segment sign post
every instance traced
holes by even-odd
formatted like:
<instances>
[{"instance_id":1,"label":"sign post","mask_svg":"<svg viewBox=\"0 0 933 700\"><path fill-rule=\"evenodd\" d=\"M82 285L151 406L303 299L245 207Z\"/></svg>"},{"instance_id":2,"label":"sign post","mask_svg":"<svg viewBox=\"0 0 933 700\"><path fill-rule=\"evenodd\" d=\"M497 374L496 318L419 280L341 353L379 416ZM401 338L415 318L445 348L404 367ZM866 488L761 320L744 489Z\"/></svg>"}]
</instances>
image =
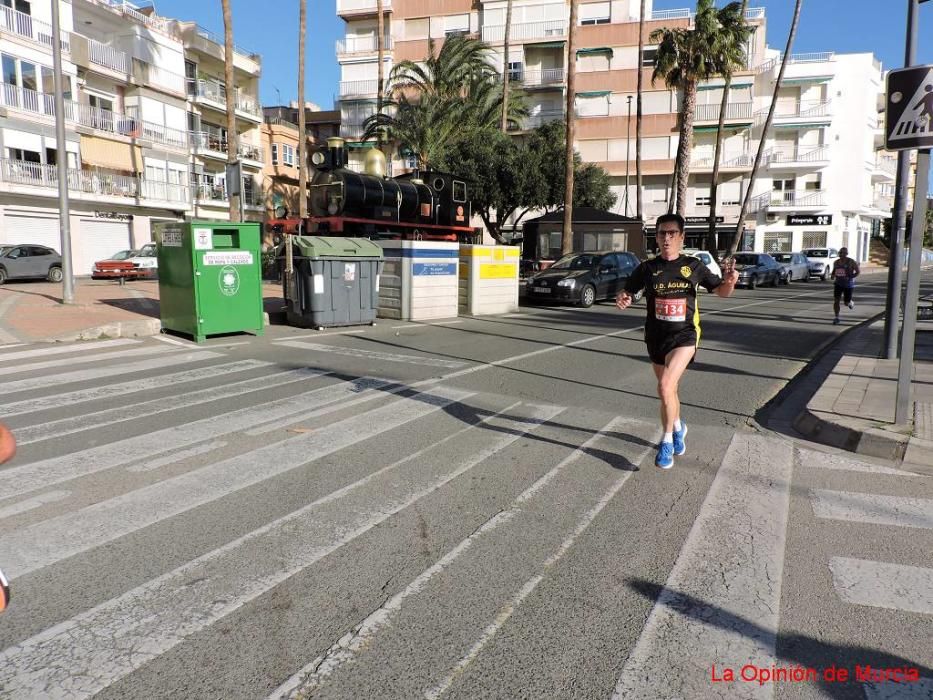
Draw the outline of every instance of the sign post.
<instances>
[{"instance_id":1,"label":"sign post","mask_svg":"<svg viewBox=\"0 0 933 700\"><path fill-rule=\"evenodd\" d=\"M885 148L889 150L902 150L919 149L917 161L917 180L915 190L905 297L895 412L895 424L906 424L909 419L911 375L914 357L917 307L920 283L920 269L922 258L923 231L925 224L930 161L930 150L933 146L933 64L890 71L887 80L886 103Z\"/></svg>"}]
</instances>

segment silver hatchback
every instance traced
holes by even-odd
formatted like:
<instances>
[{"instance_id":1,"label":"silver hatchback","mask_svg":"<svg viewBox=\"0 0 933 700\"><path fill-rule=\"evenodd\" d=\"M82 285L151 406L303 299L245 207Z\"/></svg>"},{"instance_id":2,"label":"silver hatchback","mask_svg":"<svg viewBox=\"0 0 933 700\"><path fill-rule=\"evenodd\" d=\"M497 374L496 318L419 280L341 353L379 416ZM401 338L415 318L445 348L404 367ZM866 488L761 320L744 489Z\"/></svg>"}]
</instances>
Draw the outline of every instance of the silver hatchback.
<instances>
[{"instance_id":1,"label":"silver hatchback","mask_svg":"<svg viewBox=\"0 0 933 700\"><path fill-rule=\"evenodd\" d=\"M44 278L52 282L60 282L62 278L62 263L60 255L54 250L45 246L37 245L5 245L0 247L0 284L13 279L39 279Z\"/></svg>"},{"instance_id":2,"label":"silver hatchback","mask_svg":"<svg viewBox=\"0 0 933 700\"><path fill-rule=\"evenodd\" d=\"M770 254L783 268L781 280L781 284L788 284L794 280L798 280L809 281L810 271L809 263L805 255L801 252L781 252Z\"/></svg>"}]
</instances>

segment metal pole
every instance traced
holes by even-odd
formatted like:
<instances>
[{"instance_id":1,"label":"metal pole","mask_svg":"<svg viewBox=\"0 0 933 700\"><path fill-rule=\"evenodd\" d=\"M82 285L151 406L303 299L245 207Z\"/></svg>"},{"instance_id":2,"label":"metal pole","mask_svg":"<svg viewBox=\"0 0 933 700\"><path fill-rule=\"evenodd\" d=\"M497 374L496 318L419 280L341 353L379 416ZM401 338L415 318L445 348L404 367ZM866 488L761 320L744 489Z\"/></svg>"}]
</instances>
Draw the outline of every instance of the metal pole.
<instances>
[{"instance_id":1,"label":"metal pole","mask_svg":"<svg viewBox=\"0 0 933 700\"><path fill-rule=\"evenodd\" d=\"M909 178L909 151L898 151L898 160L894 207L891 224L891 246L889 251L886 309L884 326L885 344L883 349L885 359L893 359L897 357L897 337L900 315L903 257L903 247L906 223L907 189ZM911 67L916 61L917 39L917 13L919 4L917 0L907 0L908 7L907 30L905 45L905 67Z\"/></svg>"},{"instance_id":2,"label":"metal pole","mask_svg":"<svg viewBox=\"0 0 933 700\"><path fill-rule=\"evenodd\" d=\"M627 98L628 103L627 134L626 161L626 174L625 197L625 202L624 206L625 210L625 216L629 216L629 188L630 150L631 114L631 106L633 97L630 94Z\"/></svg>"},{"instance_id":3,"label":"metal pole","mask_svg":"<svg viewBox=\"0 0 933 700\"><path fill-rule=\"evenodd\" d=\"M904 308L904 319L901 338L901 352L899 362L895 419L895 424L906 424L909 419L911 378L914 356L916 321L921 272L923 235L926 221L927 198L930 163L930 148L918 151L917 166L917 178L914 198L907 278L907 287Z\"/></svg>"},{"instance_id":4,"label":"metal pole","mask_svg":"<svg viewBox=\"0 0 933 700\"><path fill-rule=\"evenodd\" d=\"M52 0L53 72L56 139L56 154L59 196L59 214L63 285L62 302L66 304L74 304L74 281L71 248L67 151L65 133L65 114L63 77L62 73L60 15L59 0Z\"/></svg>"}]
</instances>

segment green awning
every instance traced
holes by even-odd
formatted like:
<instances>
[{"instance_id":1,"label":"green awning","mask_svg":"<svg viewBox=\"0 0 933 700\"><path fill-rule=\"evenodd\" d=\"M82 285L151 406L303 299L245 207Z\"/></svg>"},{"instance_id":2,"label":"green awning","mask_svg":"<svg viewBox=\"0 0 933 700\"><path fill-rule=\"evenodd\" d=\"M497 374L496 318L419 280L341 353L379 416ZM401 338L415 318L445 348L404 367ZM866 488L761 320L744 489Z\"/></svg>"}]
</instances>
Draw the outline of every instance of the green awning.
<instances>
[{"instance_id":1,"label":"green awning","mask_svg":"<svg viewBox=\"0 0 933 700\"><path fill-rule=\"evenodd\" d=\"M735 79L730 83L730 88L741 87L745 87L753 85L753 81L751 79ZM710 85L708 84L696 86L698 90L707 90L720 89L724 87L724 83L722 84L716 84Z\"/></svg>"},{"instance_id":2,"label":"green awning","mask_svg":"<svg viewBox=\"0 0 933 700\"><path fill-rule=\"evenodd\" d=\"M559 41L539 42L524 42L526 46L530 46L536 48L562 48L566 42L564 39Z\"/></svg>"},{"instance_id":3,"label":"green awning","mask_svg":"<svg viewBox=\"0 0 933 700\"><path fill-rule=\"evenodd\" d=\"M578 56L586 55L601 54L607 54L610 56L614 55L613 49L609 47L596 47L592 48L588 48L580 49L576 52Z\"/></svg>"},{"instance_id":4,"label":"green awning","mask_svg":"<svg viewBox=\"0 0 933 700\"><path fill-rule=\"evenodd\" d=\"M807 76L809 77L786 78L782 80L781 85L804 84L819 82L827 82L831 80L833 76Z\"/></svg>"},{"instance_id":5,"label":"green awning","mask_svg":"<svg viewBox=\"0 0 933 700\"><path fill-rule=\"evenodd\" d=\"M612 94L612 90L605 90L603 91L589 91L577 92L575 96L582 97L599 97L606 96Z\"/></svg>"},{"instance_id":6,"label":"green awning","mask_svg":"<svg viewBox=\"0 0 933 700\"><path fill-rule=\"evenodd\" d=\"M735 124L724 124L723 129L725 131L731 130L732 131L739 131L748 128L752 125L752 121L747 123ZM693 128L695 133L704 132L716 132L719 128L716 126L698 126Z\"/></svg>"},{"instance_id":7,"label":"green awning","mask_svg":"<svg viewBox=\"0 0 933 700\"><path fill-rule=\"evenodd\" d=\"M774 129L790 129L813 128L822 128L830 126L831 122L827 121L825 122L801 123L779 124L772 125Z\"/></svg>"}]
</instances>

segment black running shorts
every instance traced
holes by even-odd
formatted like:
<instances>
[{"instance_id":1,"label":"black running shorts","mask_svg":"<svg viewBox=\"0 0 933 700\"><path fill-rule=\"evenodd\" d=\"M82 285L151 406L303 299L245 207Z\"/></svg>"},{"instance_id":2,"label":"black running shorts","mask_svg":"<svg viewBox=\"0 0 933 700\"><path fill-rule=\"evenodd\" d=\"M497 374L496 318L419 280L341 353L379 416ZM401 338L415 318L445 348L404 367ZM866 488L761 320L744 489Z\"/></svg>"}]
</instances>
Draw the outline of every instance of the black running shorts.
<instances>
[{"instance_id":1,"label":"black running shorts","mask_svg":"<svg viewBox=\"0 0 933 700\"><path fill-rule=\"evenodd\" d=\"M686 328L675 332L646 331L645 337L648 353L653 364L664 365L668 354L677 347L697 347L698 340L695 328ZM696 356L695 352L690 361L691 365Z\"/></svg>"},{"instance_id":2,"label":"black running shorts","mask_svg":"<svg viewBox=\"0 0 933 700\"><path fill-rule=\"evenodd\" d=\"M839 285L834 285L834 299L838 300L841 296L846 304L850 303L852 299L853 288L851 287Z\"/></svg>"}]
</instances>

